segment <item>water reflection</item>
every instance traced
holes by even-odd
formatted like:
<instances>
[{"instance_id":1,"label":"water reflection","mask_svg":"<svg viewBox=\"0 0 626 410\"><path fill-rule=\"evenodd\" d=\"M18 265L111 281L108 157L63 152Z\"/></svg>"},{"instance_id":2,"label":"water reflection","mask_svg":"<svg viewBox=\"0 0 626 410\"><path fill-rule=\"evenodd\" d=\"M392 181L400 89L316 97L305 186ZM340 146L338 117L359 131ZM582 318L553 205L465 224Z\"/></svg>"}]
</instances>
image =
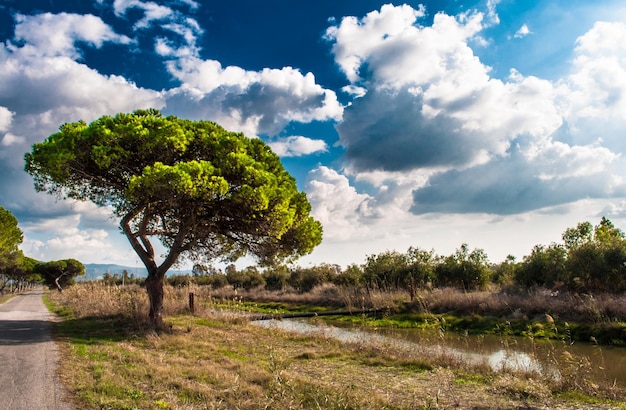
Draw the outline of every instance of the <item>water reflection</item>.
<instances>
[{"instance_id":1,"label":"water reflection","mask_svg":"<svg viewBox=\"0 0 626 410\"><path fill-rule=\"evenodd\" d=\"M534 372L557 379L561 376L558 368L565 369L569 366L577 366L583 362L587 363L585 369L591 378L597 380L609 381L618 385L626 385L626 349L579 344L567 346L561 342L547 341L535 341L528 338L487 336L469 336L443 332L438 335L416 329L373 329L366 330L344 322L334 322L330 325L321 321L312 321L304 319L291 319L287 320L271 320L252 322L261 326L304 334L317 334L336 339L346 343L374 343L380 345L386 344L410 353L434 355L444 355L470 364L487 365L495 371L511 370L515 371Z\"/></svg>"}]
</instances>

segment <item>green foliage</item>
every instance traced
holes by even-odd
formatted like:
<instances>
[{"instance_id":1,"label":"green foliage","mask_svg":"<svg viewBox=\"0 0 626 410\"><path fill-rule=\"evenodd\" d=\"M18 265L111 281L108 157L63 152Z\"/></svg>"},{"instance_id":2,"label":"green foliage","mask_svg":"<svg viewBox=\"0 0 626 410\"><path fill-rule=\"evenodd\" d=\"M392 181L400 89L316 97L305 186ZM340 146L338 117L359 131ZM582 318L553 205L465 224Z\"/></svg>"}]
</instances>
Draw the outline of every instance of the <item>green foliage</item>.
<instances>
[{"instance_id":1,"label":"green foliage","mask_svg":"<svg viewBox=\"0 0 626 410\"><path fill-rule=\"evenodd\" d=\"M454 254L444 258L442 262L435 267L437 285L442 286L447 286L458 287L464 289L480 289L485 287L489 280L490 272L487 256L483 249L476 249L470 252L467 244L462 244L460 248L456 250Z\"/></svg>"},{"instance_id":2,"label":"green foliage","mask_svg":"<svg viewBox=\"0 0 626 410\"><path fill-rule=\"evenodd\" d=\"M322 264L312 267L306 268L298 267L292 270L288 283L292 287L297 291L301 293L305 293L324 283L330 282L340 269L340 268L335 265L326 264Z\"/></svg>"},{"instance_id":3,"label":"green foliage","mask_svg":"<svg viewBox=\"0 0 626 410\"><path fill-rule=\"evenodd\" d=\"M23 235L18 226L18 222L14 215L9 211L2 207L0 207L0 270L16 264L20 255L18 247L23 241Z\"/></svg>"},{"instance_id":4,"label":"green foliage","mask_svg":"<svg viewBox=\"0 0 626 410\"><path fill-rule=\"evenodd\" d=\"M226 281L235 289L241 288L247 290L248 290L265 285L265 281L263 277L256 267L252 266L246 268L240 271L237 269L235 265L231 265L226 268Z\"/></svg>"},{"instance_id":5,"label":"green foliage","mask_svg":"<svg viewBox=\"0 0 626 410\"><path fill-rule=\"evenodd\" d=\"M105 284L110 285L124 285L137 284L142 285L146 278L139 277L135 277L134 273L129 273L126 269L121 273L114 273L112 274L108 271L104 273L102 279Z\"/></svg>"},{"instance_id":6,"label":"green foliage","mask_svg":"<svg viewBox=\"0 0 626 410\"><path fill-rule=\"evenodd\" d=\"M333 283L339 286L350 287L361 287L364 283L364 274L363 269L359 266L355 264L351 264L344 270L336 275L333 279Z\"/></svg>"},{"instance_id":7,"label":"green foliage","mask_svg":"<svg viewBox=\"0 0 626 410\"><path fill-rule=\"evenodd\" d=\"M531 254L525 257L523 262L516 272L516 282L526 287L533 286L543 286L552 287L557 283L566 279L567 275L566 265L567 253L564 247L558 244L552 244L548 247L537 245L533 248Z\"/></svg>"},{"instance_id":8,"label":"green foliage","mask_svg":"<svg viewBox=\"0 0 626 410\"><path fill-rule=\"evenodd\" d=\"M262 275L265 282L265 288L269 290L276 291L282 290L286 288L291 275L287 267L280 265L282 266L271 267L264 271Z\"/></svg>"},{"instance_id":9,"label":"green foliage","mask_svg":"<svg viewBox=\"0 0 626 410\"><path fill-rule=\"evenodd\" d=\"M564 245L552 244L547 247L537 245L530 254L516 270L515 276L518 283L524 286L538 285L553 288L566 286L575 291L590 292L622 292L626 290L626 238L624 233L613 225L606 217L602 217L600 223L594 227L588 222L579 223L575 228L568 228L562 235Z\"/></svg>"},{"instance_id":10,"label":"green foliage","mask_svg":"<svg viewBox=\"0 0 626 410\"><path fill-rule=\"evenodd\" d=\"M515 279L516 272L519 266L514 255L508 255L505 261L497 265L494 269L491 281L502 286L509 286L513 284Z\"/></svg>"},{"instance_id":11,"label":"green foliage","mask_svg":"<svg viewBox=\"0 0 626 410\"><path fill-rule=\"evenodd\" d=\"M89 200L99 205L111 205L121 219L121 227L149 272L149 277L162 278L180 256L201 262L219 258L234 260L247 254L255 255L261 263L272 263L278 259L292 259L311 252L321 241L321 225L309 216L310 206L304 193L298 192L295 182L269 147L259 139L250 139L239 133L228 132L213 122L184 120L173 116L164 117L155 109L102 117L88 125L82 121L62 125L59 131L41 143L33 145L32 152L25 155L26 171L33 176L37 190L80 200ZM157 267L151 237L157 237L168 250L164 262Z\"/></svg>"},{"instance_id":12,"label":"green foliage","mask_svg":"<svg viewBox=\"0 0 626 410\"><path fill-rule=\"evenodd\" d=\"M67 287L72 285L75 283L74 278L77 276L84 275L85 271L85 268L83 264L77 260L73 259L66 259L39 263L32 269L43 278L49 287L55 287L60 291Z\"/></svg>"},{"instance_id":13,"label":"green foliage","mask_svg":"<svg viewBox=\"0 0 626 410\"><path fill-rule=\"evenodd\" d=\"M571 250L588 243L592 241L593 237L593 228L591 222L583 222L578 224L576 228L569 228L562 234L562 238L566 249Z\"/></svg>"},{"instance_id":14,"label":"green foliage","mask_svg":"<svg viewBox=\"0 0 626 410\"><path fill-rule=\"evenodd\" d=\"M368 288L386 291L399 288L407 270L407 263L405 255L395 251L387 251L377 255L369 255L363 269L365 283Z\"/></svg>"}]
</instances>

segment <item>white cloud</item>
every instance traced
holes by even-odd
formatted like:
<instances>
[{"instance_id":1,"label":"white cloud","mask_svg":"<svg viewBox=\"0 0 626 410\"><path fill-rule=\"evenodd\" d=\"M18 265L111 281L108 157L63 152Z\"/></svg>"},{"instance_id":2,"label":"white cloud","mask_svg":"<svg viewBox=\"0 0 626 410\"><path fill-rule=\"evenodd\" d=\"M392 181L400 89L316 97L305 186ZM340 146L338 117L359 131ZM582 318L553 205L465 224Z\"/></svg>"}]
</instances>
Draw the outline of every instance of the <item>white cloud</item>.
<instances>
[{"instance_id":1,"label":"white cloud","mask_svg":"<svg viewBox=\"0 0 626 410\"><path fill-rule=\"evenodd\" d=\"M0 106L0 132L2 132L7 131L10 127L14 113L13 113L8 109L6 107Z\"/></svg>"},{"instance_id":2,"label":"white cloud","mask_svg":"<svg viewBox=\"0 0 626 410\"><path fill-rule=\"evenodd\" d=\"M243 132L250 136L262 134L275 135L288 123L294 121L306 123L316 120L323 121L340 119L343 110L334 92L323 88L315 82L314 74L308 73L304 75L298 70L290 67L279 69L264 69L260 71L250 71L234 66L223 68L219 62L212 60L202 60L195 58L184 58L168 62L168 70L183 83L180 87L170 90L167 95L168 111L184 113L187 117L210 119L219 123L228 129Z\"/></svg>"},{"instance_id":3,"label":"white cloud","mask_svg":"<svg viewBox=\"0 0 626 410\"><path fill-rule=\"evenodd\" d=\"M151 1L131 0L115 0L113 4L114 11L117 16L126 16L129 9L137 9L143 11L143 17L135 22L133 27L135 31L151 29L157 22L160 29L168 31L176 36L166 38L161 37L155 38L155 50L160 56L174 57L178 58L182 57L197 56L200 50L197 44L198 36L202 34L203 30L195 19L187 16L171 7L161 5ZM186 5L192 10L198 9L199 4L193 1L181 1L180 4Z\"/></svg>"},{"instance_id":4,"label":"white cloud","mask_svg":"<svg viewBox=\"0 0 626 410\"><path fill-rule=\"evenodd\" d=\"M44 13L31 16L19 15L15 17L16 22L15 35L15 40L26 43L21 52L29 51L40 56L65 56L75 59L81 56L75 43L84 42L98 48L106 42L129 44L132 40L125 36L117 34L98 17L91 15L83 15L63 13L58 14Z\"/></svg>"},{"instance_id":5,"label":"white cloud","mask_svg":"<svg viewBox=\"0 0 626 410\"><path fill-rule=\"evenodd\" d=\"M496 9L501 0L487 0L487 10L488 10L487 14L491 22L491 23L496 25L500 23L500 19L497 13Z\"/></svg>"},{"instance_id":6,"label":"white cloud","mask_svg":"<svg viewBox=\"0 0 626 410\"><path fill-rule=\"evenodd\" d=\"M61 218L41 220L36 224L25 224L21 226L27 238L23 244L22 248L29 256L42 261L46 261L73 258L83 261L103 260L110 256L112 252L116 251L106 231L101 229L85 229L79 226L81 217L77 215L69 215ZM96 248L99 254L93 255ZM46 235L37 239L42 234ZM31 235L35 239L30 239Z\"/></svg>"},{"instance_id":7,"label":"white cloud","mask_svg":"<svg viewBox=\"0 0 626 410\"><path fill-rule=\"evenodd\" d=\"M515 38L522 38L532 33L530 30L530 29L527 24L523 24L516 32L514 35Z\"/></svg>"},{"instance_id":8,"label":"white cloud","mask_svg":"<svg viewBox=\"0 0 626 410\"><path fill-rule=\"evenodd\" d=\"M372 198L368 195L357 193L356 189L350 185L349 181L346 177L327 167L321 166L309 172L305 188L305 192L312 207L312 215L324 226L324 238L331 241L357 237L368 232L363 220L372 216L368 205Z\"/></svg>"},{"instance_id":9,"label":"white cloud","mask_svg":"<svg viewBox=\"0 0 626 410\"><path fill-rule=\"evenodd\" d=\"M402 48L402 40L410 34L410 30L417 18L425 16L425 10L423 6L417 10L407 5L396 7L389 4L382 6L381 11L373 11L369 13L361 20L351 17L345 17L338 26L331 26L326 33L326 38L335 42L332 49L336 61L351 82L357 82L361 77L360 69L363 63L368 61L374 50L379 50L386 46L396 45ZM391 58L396 56L404 53L395 53ZM390 61L388 65L393 65L396 61Z\"/></svg>"},{"instance_id":10,"label":"white cloud","mask_svg":"<svg viewBox=\"0 0 626 410\"><path fill-rule=\"evenodd\" d=\"M9 146L19 144L20 144L26 141L24 137L17 136L9 132L10 133L6 133L2 139L1 145L5 146Z\"/></svg>"},{"instance_id":11,"label":"white cloud","mask_svg":"<svg viewBox=\"0 0 626 410\"><path fill-rule=\"evenodd\" d=\"M152 21L164 19L174 14L174 12L171 8L154 3L155 2L136 0L115 0L113 4L113 8L116 15L120 16L124 16L129 9L136 8L144 11L144 17L139 22L135 24L135 28L146 28Z\"/></svg>"},{"instance_id":12,"label":"white cloud","mask_svg":"<svg viewBox=\"0 0 626 410\"><path fill-rule=\"evenodd\" d=\"M620 39L626 37L626 24L599 22L588 32L577 40L571 75L561 81L561 94L560 102L569 127L570 136L573 141L587 142L600 139L609 147L623 152L626 148L626 142L623 137L623 130L626 126L626 61L626 46Z\"/></svg>"},{"instance_id":13,"label":"white cloud","mask_svg":"<svg viewBox=\"0 0 626 410\"><path fill-rule=\"evenodd\" d=\"M522 74L513 68L505 81L490 77L490 68L484 65L467 44L479 36L484 26L482 14L471 10L457 17L437 13L430 28L415 25L421 13L407 6L397 7L388 5L360 19L347 18L327 31L327 38L335 42L333 49L336 60L354 87L367 89L346 108L342 122L338 126L340 144L346 148L346 167L357 179L369 179L379 190L377 197L368 202L374 215L384 203L382 190L394 185L395 196L406 197L406 190L414 190L412 211L419 214L437 211L511 213L571 202L587 196L602 197L621 194L624 189L622 152L626 145L615 124L626 127L626 46L616 40L626 35L624 23L600 23L578 40L572 74L557 83ZM398 175L408 173L419 173L422 182L412 184L399 183ZM497 21L494 1L489 4L489 21Z\"/></svg>"},{"instance_id":14,"label":"white cloud","mask_svg":"<svg viewBox=\"0 0 626 410\"><path fill-rule=\"evenodd\" d=\"M291 136L286 138L281 138L277 140L271 141L268 144L276 154L282 157L294 157L312 154L313 153L327 151L328 147L325 141L312 139L302 136Z\"/></svg>"},{"instance_id":15,"label":"white cloud","mask_svg":"<svg viewBox=\"0 0 626 410\"><path fill-rule=\"evenodd\" d=\"M485 76L487 69L480 64L466 41L476 35L482 28L483 15L479 13L468 14L462 22L451 16L441 13L435 14L433 25L428 27L416 26L417 19L424 15L424 8L416 10L407 5L399 6L385 5L378 11L371 12L361 20L351 17L344 18L339 26L328 28L326 38L334 42L332 49L337 63L352 83L366 81L370 88L374 86L399 88L408 84L414 85L427 84L435 81L455 69L465 69L465 78L469 81ZM367 66L367 72L361 73L361 69Z\"/></svg>"},{"instance_id":16,"label":"white cloud","mask_svg":"<svg viewBox=\"0 0 626 410\"><path fill-rule=\"evenodd\" d=\"M65 122L73 122L80 119L91 121L102 115L151 107L162 108L164 104L161 93L140 88L122 77L114 75L104 75L72 59L79 54L76 41L88 41L96 46L116 38L109 26L102 26L101 20L92 16L81 16L66 14L49 14L20 17L16 25L16 33L20 33L21 46L0 44L0 102L2 118L6 118L7 111L12 113L10 124L4 120L4 130L9 131L4 137L0 146L0 155L16 168L22 168L23 152L29 148L29 144L43 140ZM56 39L50 39L50 45L44 38L44 34L57 30ZM34 33L35 28L42 31Z\"/></svg>"}]
</instances>

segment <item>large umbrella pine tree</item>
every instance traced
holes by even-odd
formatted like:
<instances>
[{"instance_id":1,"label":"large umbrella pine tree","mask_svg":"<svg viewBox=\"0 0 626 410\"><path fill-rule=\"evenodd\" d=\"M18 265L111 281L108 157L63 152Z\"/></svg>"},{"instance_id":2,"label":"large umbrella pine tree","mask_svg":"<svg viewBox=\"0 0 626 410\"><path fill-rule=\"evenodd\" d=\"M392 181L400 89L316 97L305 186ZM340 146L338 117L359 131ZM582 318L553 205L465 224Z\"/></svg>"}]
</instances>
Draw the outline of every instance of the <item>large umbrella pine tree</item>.
<instances>
[{"instance_id":1,"label":"large umbrella pine tree","mask_svg":"<svg viewBox=\"0 0 626 410\"><path fill-rule=\"evenodd\" d=\"M298 191L294 178L284 169L279 159L263 141L227 131L213 122L184 120L173 116L163 117L159 111L151 109L102 117L88 125L83 121L63 124L58 132L32 147L32 151L25 155L25 170L33 176L36 190L79 200L89 200L100 206L111 206L121 221L120 227L148 271L146 287L150 302L149 318L156 325L162 325L163 283L166 272L180 257L203 263L217 259L233 261L245 255L254 255L261 264L295 259L311 252L322 240L322 225L310 216L311 207L304 193ZM154 239L160 240L166 250L159 265L155 260Z\"/></svg>"}]
</instances>

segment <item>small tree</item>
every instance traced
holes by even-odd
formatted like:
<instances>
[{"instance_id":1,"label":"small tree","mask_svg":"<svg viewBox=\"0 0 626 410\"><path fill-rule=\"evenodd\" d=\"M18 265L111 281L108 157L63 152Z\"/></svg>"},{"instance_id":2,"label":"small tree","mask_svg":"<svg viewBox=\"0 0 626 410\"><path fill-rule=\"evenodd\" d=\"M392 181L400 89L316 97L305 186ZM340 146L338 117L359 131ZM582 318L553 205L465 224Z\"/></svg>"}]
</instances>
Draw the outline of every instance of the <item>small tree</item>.
<instances>
[{"instance_id":1,"label":"small tree","mask_svg":"<svg viewBox=\"0 0 626 410\"><path fill-rule=\"evenodd\" d=\"M462 289L479 289L485 287L489 281L490 273L488 258L483 249L475 249L470 253L468 244L462 244L460 248L456 250L454 254L444 258L441 263L436 266L436 275L440 285L444 285L458 287Z\"/></svg>"},{"instance_id":2,"label":"small tree","mask_svg":"<svg viewBox=\"0 0 626 410\"><path fill-rule=\"evenodd\" d=\"M569 275L566 268L567 256L566 250L562 245L554 243L548 246L537 245L533 248L531 254L524 257L523 261L518 267L515 272L515 279L518 284L528 287L533 286L542 286L551 287L558 283L568 281Z\"/></svg>"},{"instance_id":3,"label":"small tree","mask_svg":"<svg viewBox=\"0 0 626 410\"><path fill-rule=\"evenodd\" d=\"M54 261L39 263L34 267L34 271L40 275L50 287L56 287L59 292L63 291L64 287L74 284L74 278L85 274L85 268L83 264L77 260L73 259L67 259L63 260Z\"/></svg>"},{"instance_id":4,"label":"small tree","mask_svg":"<svg viewBox=\"0 0 626 410\"><path fill-rule=\"evenodd\" d=\"M35 189L68 198L91 201L100 206L111 206L121 221L121 229L148 270L146 286L150 302L149 317L156 326L162 325L163 283L166 272L182 257L201 263L209 263L216 258L233 261L247 254L255 255L261 264L271 264L278 260L293 259L311 252L321 241L322 233L321 225L310 216L310 205L305 194L298 191L295 181L283 167L279 159L263 141L227 131L213 122L184 120L172 116L164 117L156 110L138 110L133 113L102 117L89 125L82 121L62 125L59 132L33 147L25 157L25 170L34 176ZM153 243L155 237L164 245L166 252L161 263L156 258Z\"/></svg>"},{"instance_id":5,"label":"small tree","mask_svg":"<svg viewBox=\"0 0 626 410\"><path fill-rule=\"evenodd\" d=\"M286 288L290 277L290 273L286 266L282 265L272 267L264 271L262 275L265 282L265 288L269 290L276 291L282 290Z\"/></svg>"}]
</instances>

